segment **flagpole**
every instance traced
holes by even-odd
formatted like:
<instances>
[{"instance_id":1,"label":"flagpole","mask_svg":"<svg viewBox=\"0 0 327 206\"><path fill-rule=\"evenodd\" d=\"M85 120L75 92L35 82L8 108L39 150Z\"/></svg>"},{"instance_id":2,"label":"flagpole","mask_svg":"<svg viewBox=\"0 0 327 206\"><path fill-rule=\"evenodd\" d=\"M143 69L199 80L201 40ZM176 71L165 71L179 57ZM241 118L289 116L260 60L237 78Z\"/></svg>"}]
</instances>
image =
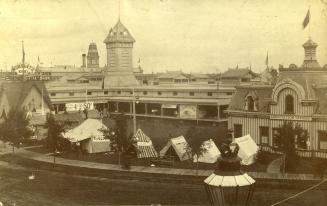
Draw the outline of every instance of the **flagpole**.
<instances>
[{"instance_id":1,"label":"flagpole","mask_svg":"<svg viewBox=\"0 0 327 206\"><path fill-rule=\"evenodd\" d=\"M311 21L311 16L310 7L311 7L309 4L309 39L311 39L311 22L310 19Z\"/></svg>"}]
</instances>

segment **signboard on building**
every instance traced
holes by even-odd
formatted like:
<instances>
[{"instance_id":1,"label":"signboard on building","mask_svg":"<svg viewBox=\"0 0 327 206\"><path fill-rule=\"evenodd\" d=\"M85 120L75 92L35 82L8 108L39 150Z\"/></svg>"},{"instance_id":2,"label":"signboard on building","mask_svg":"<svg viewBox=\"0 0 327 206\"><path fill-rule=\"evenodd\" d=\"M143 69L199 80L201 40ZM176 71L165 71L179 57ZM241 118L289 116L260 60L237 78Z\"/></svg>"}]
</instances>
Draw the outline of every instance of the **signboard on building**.
<instances>
[{"instance_id":1,"label":"signboard on building","mask_svg":"<svg viewBox=\"0 0 327 206\"><path fill-rule=\"evenodd\" d=\"M196 119L196 105L181 105L179 106L180 110L180 118L191 119Z\"/></svg>"},{"instance_id":2,"label":"signboard on building","mask_svg":"<svg viewBox=\"0 0 327 206\"><path fill-rule=\"evenodd\" d=\"M94 103L92 102L81 102L79 103L66 103L65 106L67 111L83 111L86 107L89 110L93 110L94 108Z\"/></svg>"},{"instance_id":3,"label":"signboard on building","mask_svg":"<svg viewBox=\"0 0 327 206\"><path fill-rule=\"evenodd\" d=\"M177 108L177 105L175 104L162 104L162 108L175 109Z\"/></svg>"},{"instance_id":4,"label":"signboard on building","mask_svg":"<svg viewBox=\"0 0 327 206\"><path fill-rule=\"evenodd\" d=\"M312 117L307 116L293 115L272 115L271 114L270 119L279 120L294 121L312 121Z\"/></svg>"}]
</instances>

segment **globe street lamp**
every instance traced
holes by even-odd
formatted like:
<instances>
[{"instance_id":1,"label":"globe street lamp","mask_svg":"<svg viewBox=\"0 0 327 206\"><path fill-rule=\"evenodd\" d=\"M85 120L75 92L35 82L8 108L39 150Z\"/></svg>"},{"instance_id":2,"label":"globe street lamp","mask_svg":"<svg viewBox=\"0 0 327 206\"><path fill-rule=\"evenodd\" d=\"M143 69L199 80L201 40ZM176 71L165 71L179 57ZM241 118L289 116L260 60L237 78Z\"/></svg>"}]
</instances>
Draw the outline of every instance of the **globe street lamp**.
<instances>
[{"instance_id":1,"label":"globe street lamp","mask_svg":"<svg viewBox=\"0 0 327 206\"><path fill-rule=\"evenodd\" d=\"M223 145L221 149L221 155L217 161L217 167L213 173L204 180L206 192L209 198L210 204L214 206L230 206L249 205L252 198L254 188L255 180L245 173L241 171L241 160L237 155L239 148L236 143L232 143Z\"/></svg>"}]
</instances>

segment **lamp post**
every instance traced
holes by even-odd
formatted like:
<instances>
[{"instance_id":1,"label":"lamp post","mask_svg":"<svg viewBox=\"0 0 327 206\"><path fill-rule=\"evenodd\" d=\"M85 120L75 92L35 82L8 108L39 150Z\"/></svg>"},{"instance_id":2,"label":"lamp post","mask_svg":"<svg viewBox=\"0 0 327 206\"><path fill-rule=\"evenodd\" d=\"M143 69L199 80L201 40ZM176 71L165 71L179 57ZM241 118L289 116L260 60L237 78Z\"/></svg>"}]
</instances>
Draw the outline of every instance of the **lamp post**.
<instances>
[{"instance_id":1,"label":"lamp post","mask_svg":"<svg viewBox=\"0 0 327 206\"><path fill-rule=\"evenodd\" d=\"M213 173L204 180L205 188L211 204L213 206L232 206L249 205L252 198L254 188L255 180L245 173L240 170L240 165L241 159L237 155L239 148L236 143L232 143L223 145L221 150L222 152L220 156L217 161L217 167Z\"/></svg>"}]
</instances>

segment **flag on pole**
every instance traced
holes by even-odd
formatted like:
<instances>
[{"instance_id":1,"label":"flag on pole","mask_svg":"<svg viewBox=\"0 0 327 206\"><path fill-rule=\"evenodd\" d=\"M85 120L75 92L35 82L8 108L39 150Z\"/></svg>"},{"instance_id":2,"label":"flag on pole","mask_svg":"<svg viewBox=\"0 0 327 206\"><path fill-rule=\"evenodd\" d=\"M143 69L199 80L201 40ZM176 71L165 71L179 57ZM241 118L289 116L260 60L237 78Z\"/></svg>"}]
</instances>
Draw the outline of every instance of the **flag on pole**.
<instances>
[{"instance_id":1,"label":"flag on pole","mask_svg":"<svg viewBox=\"0 0 327 206\"><path fill-rule=\"evenodd\" d=\"M306 16L303 21L303 23L302 24L304 30L309 23L310 21L310 9L308 9Z\"/></svg>"}]
</instances>

